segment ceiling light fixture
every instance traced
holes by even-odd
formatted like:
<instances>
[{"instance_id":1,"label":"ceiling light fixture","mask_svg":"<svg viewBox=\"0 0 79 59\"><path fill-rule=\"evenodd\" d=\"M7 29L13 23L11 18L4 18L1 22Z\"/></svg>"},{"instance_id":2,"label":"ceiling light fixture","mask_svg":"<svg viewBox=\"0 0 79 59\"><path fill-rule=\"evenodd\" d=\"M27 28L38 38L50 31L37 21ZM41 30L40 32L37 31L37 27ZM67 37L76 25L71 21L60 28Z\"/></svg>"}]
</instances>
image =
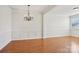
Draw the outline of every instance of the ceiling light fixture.
<instances>
[{"instance_id":1,"label":"ceiling light fixture","mask_svg":"<svg viewBox=\"0 0 79 59\"><path fill-rule=\"evenodd\" d=\"M79 10L79 7L75 7L75 8L72 9L74 10Z\"/></svg>"},{"instance_id":2,"label":"ceiling light fixture","mask_svg":"<svg viewBox=\"0 0 79 59\"><path fill-rule=\"evenodd\" d=\"M30 5L26 5L28 6L28 11L27 16L24 17L24 20L29 21L30 21L34 18L30 16L30 9L29 11Z\"/></svg>"}]
</instances>

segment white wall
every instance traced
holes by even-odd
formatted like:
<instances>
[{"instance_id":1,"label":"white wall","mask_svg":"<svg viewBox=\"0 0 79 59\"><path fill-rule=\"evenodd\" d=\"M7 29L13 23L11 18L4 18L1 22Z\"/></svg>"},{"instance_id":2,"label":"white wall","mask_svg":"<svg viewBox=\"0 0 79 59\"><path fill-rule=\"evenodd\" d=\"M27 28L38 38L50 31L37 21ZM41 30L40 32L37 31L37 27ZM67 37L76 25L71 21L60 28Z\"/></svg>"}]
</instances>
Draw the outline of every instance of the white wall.
<instances>
[{"instance_id":1,"label":"white wall","mask_svg":"<svg viewBox=\"0 0 79 59\"><path fill-rule=\"evenodd\" d=\"M11 41L11 8L10 10L9 6L5 5L7 6L0 6L0 50L2 48Z\"/></svg>"},{"instance_id":2,"label":"white wall","mask_svg":"<svg viewBox=\"0 0 79 59\"><path fill-rule=\"evenodd\" d=\"M43 29L44 32L43 35L44 35L44 38L47 38L48 37L68 36L69 35L69 18L63 15L61 15L61 13L60 14L59 13L57 13L57 11L60 11L58 9L55 10L55 9L54 10L53 9L44 15L44 21L43 22L44 22L43 28L44 30ZM53 12L54 11L54 12ZM56 13L55 13L56 12Z\"/></svg>"},{"instance_id":3,"label":"white wall","mask_svg":"<svg viewBox=\"0 0 79 59\"><path fill-rule=\"evenodd\" d=\"M42 22L42 17L40 13L33 13L32 11L31 15L35 18L33 20L28 22L29 21L24 21L24 16L28 13L24 14L26 13L22 11L13 10L13 14L12 12L13 16L12 25L12 39L15 40L19 40L17 39L21 40L19 39L23 40L21 39L25 40L23 39L28 39L41 38L42 29L41 25L42 27L42 23L41 20Z\"/></svg>"}]
</instances>

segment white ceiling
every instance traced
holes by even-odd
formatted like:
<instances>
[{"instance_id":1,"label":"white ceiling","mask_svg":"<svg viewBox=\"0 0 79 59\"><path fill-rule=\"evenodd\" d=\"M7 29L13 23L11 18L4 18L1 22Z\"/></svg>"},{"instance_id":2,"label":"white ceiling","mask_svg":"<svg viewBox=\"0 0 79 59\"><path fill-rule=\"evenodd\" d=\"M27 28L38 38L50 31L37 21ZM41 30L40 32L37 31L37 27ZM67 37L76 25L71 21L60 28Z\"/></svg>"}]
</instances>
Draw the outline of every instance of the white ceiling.
<instances>
[{"instance_id":1,"label":"white ceiling","mask_svg":"<svg viewBox=\"0 0 79 59\"><path fill-rule=\"evenodd\" d=\"M45 13L49 11L50 10L56 6L54 5L31 5L30 7L30 11L37 12ZM13 9L17 10L21 10L22 11L27 10L27 6L23 5L11 5L10 7Z\"/></svg>"},{"instance_id":2,"label":"white ceiling","mask_svg":"<svg viewBox=\"0 0 79 59\"><path fill-rule=\"evenodd\" d=\"M52 13L55 15L73 15L77 13L79 13L79 10L73 10L73 8L78 7L79 7L79 5L57 5L56 7L52 9Z\"/></svg>"},{"instance_id":3,"label":"white ceiling","mask_svg":"<svg viewBox=\"0 0 79 59\"><path fill-rule=\"evenodd\" d=\"M55 14L58 15L69 15L77 13L79 13L79 10L71 10L75 7L79 7L79 5L31 5L30 7L30 11L37 12L45 13L49 11L50 10L52 10L52 12L55 16ZM27 6L23 5L11 5L10 7L14 10L19 10L23 11L27 10Z\"/></svg>"}]
</instances>

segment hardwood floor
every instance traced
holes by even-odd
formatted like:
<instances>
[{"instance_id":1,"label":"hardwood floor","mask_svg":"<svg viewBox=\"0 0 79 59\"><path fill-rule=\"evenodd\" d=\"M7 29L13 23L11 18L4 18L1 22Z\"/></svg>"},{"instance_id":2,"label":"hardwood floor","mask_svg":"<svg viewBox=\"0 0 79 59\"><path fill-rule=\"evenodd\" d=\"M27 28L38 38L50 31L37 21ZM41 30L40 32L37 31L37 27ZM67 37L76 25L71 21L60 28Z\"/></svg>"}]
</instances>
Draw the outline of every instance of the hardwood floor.
<instances>
[{"instance_id":1,"label":"hardwood floor","mask_svg":"<svg viewBox=\"0 0 79 59\"><path fill-rule=\"evenodd\" d=\"M68 53L75 52L79 52L79 38L73 37L55 37L53 38L49 38L42 40L43 39L39 39L35 40L37 39L31 40L18 40L10 42L7 46L3 48L1 52L4 53Z\"/></svg>"}]
</instances>

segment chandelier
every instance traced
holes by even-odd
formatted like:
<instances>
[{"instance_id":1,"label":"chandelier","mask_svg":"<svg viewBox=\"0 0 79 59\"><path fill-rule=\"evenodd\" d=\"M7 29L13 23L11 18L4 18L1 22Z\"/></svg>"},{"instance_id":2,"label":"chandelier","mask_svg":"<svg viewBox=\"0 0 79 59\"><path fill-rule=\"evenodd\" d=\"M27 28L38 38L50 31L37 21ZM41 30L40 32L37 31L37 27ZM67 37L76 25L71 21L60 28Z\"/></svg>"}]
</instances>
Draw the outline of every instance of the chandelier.
<instances>
[{"instance_id":1,"label":"chandelier","mask_svg":"<svg viewBox=\"0 0 79 59\"><path fill-rule=\"evenodd\" d=\"M34 18L30 16L30 9L29 11L30 5L27 5L28 7L27 13L28 11L27 16L24 17L24 20L29 21L30 21Z\"/></svg>"}]
</instances>

